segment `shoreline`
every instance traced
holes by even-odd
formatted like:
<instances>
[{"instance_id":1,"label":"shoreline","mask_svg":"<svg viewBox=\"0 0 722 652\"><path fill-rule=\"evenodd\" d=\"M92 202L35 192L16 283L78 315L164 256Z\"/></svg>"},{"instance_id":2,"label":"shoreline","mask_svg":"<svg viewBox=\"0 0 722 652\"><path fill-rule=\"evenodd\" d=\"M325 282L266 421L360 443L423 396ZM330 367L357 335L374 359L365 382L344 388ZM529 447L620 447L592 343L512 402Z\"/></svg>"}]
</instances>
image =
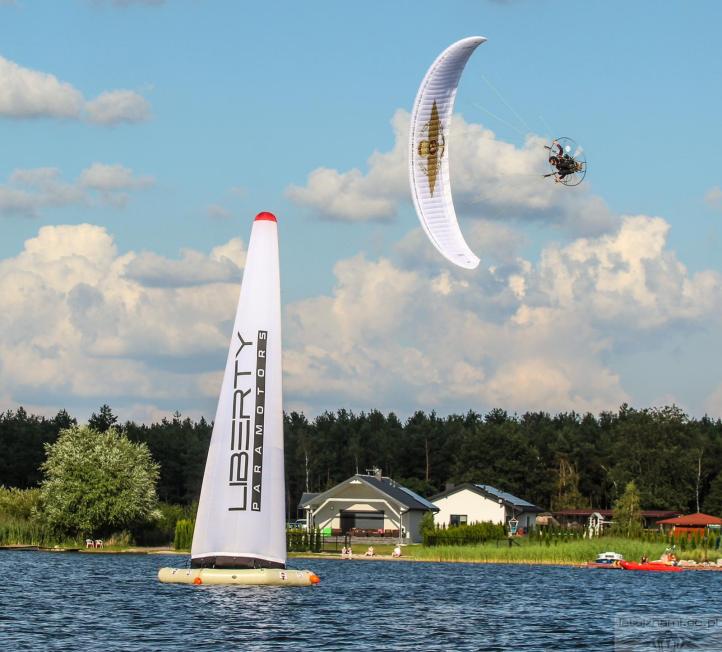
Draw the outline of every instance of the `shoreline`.
<instances>
[{"instance_id":1,"label":"shoreline","mask_svg":"<svg viewBox=\"0 0 722 652\"><path fill-rule=\"evenodd\" d=\"M389 554L377 554L370 556L359 554L349 558L342 558L340 553L331 552L311 553L293 552L288 555L289 560L297 559L318 560L356 561L373 562L383 561L427 563L442 563L491 564L515 566L544 566L569 567L592 569L597 568L588 562L552 560L517 559L513 560L503 559L456 559L422 558L411 556L394 557ZM76 548L54 547L50 548L37 546L17 544L0 546L0 552L7 550L54 553L164 555L187 556L190 551L178 551L170 548L160 547L135 547L114 549L110 548ZM710 565L705 566L700 563L694 566L680 565L686 570L722 571L722 566L715 566L712 561Z\"/></svg>"}]
</instances>

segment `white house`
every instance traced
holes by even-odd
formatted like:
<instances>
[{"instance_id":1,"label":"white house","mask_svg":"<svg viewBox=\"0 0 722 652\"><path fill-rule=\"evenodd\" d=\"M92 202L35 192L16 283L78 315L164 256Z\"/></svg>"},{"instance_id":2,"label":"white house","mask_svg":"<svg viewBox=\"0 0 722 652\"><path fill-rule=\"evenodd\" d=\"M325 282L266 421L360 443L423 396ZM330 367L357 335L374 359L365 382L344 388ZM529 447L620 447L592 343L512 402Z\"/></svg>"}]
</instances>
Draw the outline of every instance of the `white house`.
<instances>
[{"instance_id":1,"label":"white house","mask_svg":"<svg viewBox=\"0 0 722 652\"><path fill-rule=\"evenodd\" d=\"M303 494L299 507L305 511L307 525L312 528L318 527L330 535L357 535L385 537L407 543L421 542L420 525L424 513L438 509L432 503L387 477L383 477L380 471L374 475L357 474L320 494Z\"/></svg>"},{"instance_id":2,"label":"white house","mask_svg":"<svg viewBox=\"0 0 722 652\"><path fill-rule=\"evenodd\" d=\"M528 532L534 528L536 516L542 509L522 499L488 485L467 483L453 487L429 499L439 509L434 515L435 524L449 526L489 521L507 526L512 518L516 520L518 528Z\"/></svg>"}]
</instances>

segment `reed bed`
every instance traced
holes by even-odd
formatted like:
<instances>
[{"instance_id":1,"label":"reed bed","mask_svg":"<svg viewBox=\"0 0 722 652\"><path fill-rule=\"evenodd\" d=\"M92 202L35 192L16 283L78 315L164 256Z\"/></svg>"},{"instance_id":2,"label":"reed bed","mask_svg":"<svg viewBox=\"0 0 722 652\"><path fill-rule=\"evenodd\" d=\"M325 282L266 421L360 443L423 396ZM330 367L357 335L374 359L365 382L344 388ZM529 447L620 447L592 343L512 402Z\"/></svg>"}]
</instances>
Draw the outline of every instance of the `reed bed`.
<instances>
[{"instance_id":1,"label":"reed bed","mask_svg":"<svg viewBox=\"0 0 722 652\"><path fill-rule=\"evenodd\" d=\"M663 542L651 542L612 536L589 539L579 539L568 541L552 542L548 545L537 540L523 540L509 548L507 540L460 546L411 546L404 549L404 555L418 560L460 562L512 563L543 564L583 564L596 558L599 553L610 551L621 553L627 560L639 560L644 554L651 560L658 559L666 549L667 544ZM705 551L702 547L682 552L677 551L678 558L699 561L705 560ZM706 558L713 561L722 556L722 550L707 548Z\"/></svg>"}]
</instances>

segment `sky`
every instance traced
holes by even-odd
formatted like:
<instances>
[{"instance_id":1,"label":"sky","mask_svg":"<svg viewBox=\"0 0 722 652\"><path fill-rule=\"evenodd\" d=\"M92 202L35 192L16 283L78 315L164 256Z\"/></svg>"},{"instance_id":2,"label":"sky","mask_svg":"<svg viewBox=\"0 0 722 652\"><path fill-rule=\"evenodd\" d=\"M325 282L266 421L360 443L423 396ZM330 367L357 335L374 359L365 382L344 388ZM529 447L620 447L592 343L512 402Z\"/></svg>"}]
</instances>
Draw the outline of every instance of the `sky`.
<instances>
[{"instance_id":1,"label":"sky","mask_svg":"<svg viewBox=\"0 0 722 652\"><path fill-rule=\"evenodd\" d=\"M246 2L187 0L0 0L0 411L18 407L50 416L63 407L82 420L107 402L122 419L151 422L172 414L214 417L252 219L258 211L273 211L279 219L283 308L285 408L314 416L328 410L459 413L503 408L511 413L616 410L623 402L638 408L676 404L693 416L722 417L722 353L718 344L722 318L722 55L720 3L517 0ZM448 45L471 34L488 37L469 62L461 80L448 144L453 196L463 233L482 263L472 271L452 267L425 238L413 208L408 184L407 151L410 110L425 70ZM544 159L543 143L563 135L583 145L590 166L584 184L569 189L524 172Z\"/></svg>"}]
</instances>

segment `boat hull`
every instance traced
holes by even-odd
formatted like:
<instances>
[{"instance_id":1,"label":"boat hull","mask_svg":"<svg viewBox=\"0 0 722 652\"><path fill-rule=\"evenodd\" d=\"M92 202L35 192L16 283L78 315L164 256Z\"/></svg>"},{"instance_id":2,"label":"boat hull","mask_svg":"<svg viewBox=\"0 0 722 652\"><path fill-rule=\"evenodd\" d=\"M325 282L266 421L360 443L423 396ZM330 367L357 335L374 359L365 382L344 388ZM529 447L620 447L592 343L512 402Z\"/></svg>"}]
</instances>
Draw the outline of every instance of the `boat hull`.
<instances>
[{"instance_id":1,"label":"boat hull","mask_svg":"<svg viewBox=\"0 0 722 652\"><path fill-rule=\"evenodd\" d=\"M624 570L641 571L677 572L681 572L684 568L662 563L656 563L652 562L643 564L635 562L623 561L619 563Z\"/></svg>"},{"instance_id":2,"label":"boat hull","mask_svg":"<svg viewBox=\"0 0 722 652\"><path fill-rule=\"evenodd\" d=\"M213 569L209 568L179 569L163 567L158 571L159 582L166 583L197 585L239 585L262 586L309 586L319 583L319 578L313 572L306 570L258 569Z\"/></svg>"}]
</instances>

